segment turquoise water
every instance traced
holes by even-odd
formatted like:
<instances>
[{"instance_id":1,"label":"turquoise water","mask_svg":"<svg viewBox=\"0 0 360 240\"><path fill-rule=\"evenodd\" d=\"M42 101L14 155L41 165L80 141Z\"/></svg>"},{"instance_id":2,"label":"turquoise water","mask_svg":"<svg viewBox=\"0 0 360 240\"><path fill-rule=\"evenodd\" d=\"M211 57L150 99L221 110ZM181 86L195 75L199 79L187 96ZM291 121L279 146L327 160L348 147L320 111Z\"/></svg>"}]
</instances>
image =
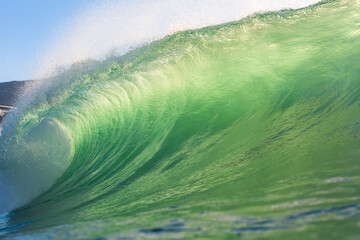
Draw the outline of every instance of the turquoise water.
<instances>
[{"instance_id":1,"label":"turquoise water","mask_svg":"<svg viewBox=\"0 0 360 240\"><path fill-rule=\"evenodd\" d=\"M113 57L101 62L91 61L77 64L33 90L30 100L11 115L7 116L0 142L0 212L7 212L0 219L0 237L19 239L71 238L88 239L103 237L113 239L187 239L191 238L214 239L356 239L360 237L359 165L360 106L360 2L353 0L327 1L307 8L255 15L233 23L176 33L165 38L134 50L123 56Z\"/></svg>"}]
</instances>

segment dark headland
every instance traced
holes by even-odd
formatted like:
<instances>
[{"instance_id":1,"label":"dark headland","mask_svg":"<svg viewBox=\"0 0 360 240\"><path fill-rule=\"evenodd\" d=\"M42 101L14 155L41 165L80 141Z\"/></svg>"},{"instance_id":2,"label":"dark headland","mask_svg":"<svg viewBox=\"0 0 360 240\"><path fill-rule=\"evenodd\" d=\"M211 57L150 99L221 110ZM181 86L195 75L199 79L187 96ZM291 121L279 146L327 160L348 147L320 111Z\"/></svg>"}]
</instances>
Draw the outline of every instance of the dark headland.
<instances>
[{"instance_id":1,"label":"dark headland","mask_svg":"<svg viewBox=\"0 0 360 240\"><path fill-rule=\"evenodd\" d=\"M10 81L12 82L8 82L0 83L0 105L11 106L15 106L16 103L22 94L25 86L28 81Z\"/></svg>"},{"instance_id":2,"label":"dark headland","mask_svg":"<svg viewBox=\"0 0 360 240\"><path fill-rule=\"evenodd\" d=\"M25 86L28 82L29 81L10 81L12 82L8 82L0 83L0 124L1 124L3 116L14 107L16 106L16 103L23 93Z\"/></svg>"}]
</instances>

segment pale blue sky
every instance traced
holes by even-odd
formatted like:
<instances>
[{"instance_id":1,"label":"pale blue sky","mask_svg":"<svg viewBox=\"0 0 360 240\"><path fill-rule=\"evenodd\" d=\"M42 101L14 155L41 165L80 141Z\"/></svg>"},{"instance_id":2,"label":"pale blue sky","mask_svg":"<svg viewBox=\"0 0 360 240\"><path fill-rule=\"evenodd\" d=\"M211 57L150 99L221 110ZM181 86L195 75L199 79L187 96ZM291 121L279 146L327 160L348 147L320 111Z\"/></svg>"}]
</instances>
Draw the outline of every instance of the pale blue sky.
<instances>
[{"instance_id":1,"label":"pale blue sky","mask_svg":"<svg viewBox=\"0 0 360 240\"><path fill-rule=\"evenodd\" d=\"M0 82L15 80L23 80L32 78L31 74L34 70L37 59L54 32L65 20L73 15L91 1L80 0L0 0Z\"/></svg>"}]
</instances>

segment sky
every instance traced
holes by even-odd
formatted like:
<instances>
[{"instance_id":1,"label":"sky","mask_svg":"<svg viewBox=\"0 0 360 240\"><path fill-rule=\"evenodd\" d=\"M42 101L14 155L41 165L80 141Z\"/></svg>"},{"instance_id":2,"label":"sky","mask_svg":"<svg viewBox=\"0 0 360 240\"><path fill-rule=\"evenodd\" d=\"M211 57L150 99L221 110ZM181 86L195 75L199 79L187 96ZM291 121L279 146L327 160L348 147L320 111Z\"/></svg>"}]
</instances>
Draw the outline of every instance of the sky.
<instances>
[{"instance_id":1,"label":"sky","mask_svg":"<svg viewBox=\"0 0 360 240\"><path fill-rule=\"evenodd\" d=\"M80 0L0 0L0 82L19 80L25 80L33 78L36 64L45 47L56 31L59 27L66 19L70 18L84 7L90 1Z\"/></svg>"}]
</instances>

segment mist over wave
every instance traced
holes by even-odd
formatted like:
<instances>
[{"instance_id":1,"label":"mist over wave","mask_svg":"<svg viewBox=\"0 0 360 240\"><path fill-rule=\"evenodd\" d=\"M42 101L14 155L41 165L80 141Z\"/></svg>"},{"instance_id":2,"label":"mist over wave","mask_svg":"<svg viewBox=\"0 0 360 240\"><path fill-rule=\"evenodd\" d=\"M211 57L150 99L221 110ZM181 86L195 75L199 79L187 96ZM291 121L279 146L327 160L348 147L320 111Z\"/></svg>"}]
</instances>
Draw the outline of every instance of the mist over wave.
<instances>
[{"instance_id":1,"label":"mist over wave","mask_svg":"<svg viewBox=\"0 0 360 240\"><path fill-rule=\"evenodd\" d=\"M319 0L280 0L276 1L266 0L246 0L242 1L232 0L217 1L213 0L201 0L197 1L185 0L173 0L165 1L161 0L147 1L136 0L134 1L95 1L77 15L67 20L54 34L54 38L45 49L36 74L41 78L51 75L62 67L70 66L74 63L90 59L102 60L112 55L121 55L135 48L162 38L169 34L184 30L193 29L239 20L251 14L270 11L276 11L291 8L301 8L319 2Z\"/></svg>"}]
</instances>

